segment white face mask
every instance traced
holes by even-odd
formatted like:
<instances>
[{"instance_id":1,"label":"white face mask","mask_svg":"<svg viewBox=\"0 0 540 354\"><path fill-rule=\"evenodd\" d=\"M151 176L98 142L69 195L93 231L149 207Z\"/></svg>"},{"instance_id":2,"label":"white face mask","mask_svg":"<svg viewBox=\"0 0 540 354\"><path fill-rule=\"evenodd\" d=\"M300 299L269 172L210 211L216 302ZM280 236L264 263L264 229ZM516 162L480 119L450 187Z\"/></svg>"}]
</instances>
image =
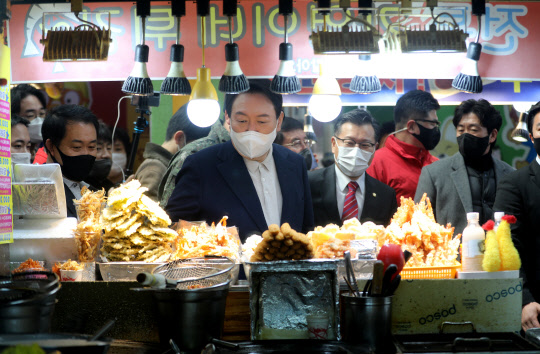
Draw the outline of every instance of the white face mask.
<instances>
[{"instance_id":1,"label":"white face mask","mask_svg":"<svg viewBox=\"0 0 540 354\"><path fill-rule=\"evenodd\" d=\"M352 178L356 178L360 176L365 172L369 165L369 162L374 152L365 151L357 147L346 147L338 146L338 156L336 160L336 163L340 170L347 176Z\"/></svg>"},{"instance_id":2,"label":"white face mask","mask_svg":"<svg viewBox=\"0 0 540 354\"><path fill-rule=\"evenodd\" d=\"M32 120L28 126L29 135L32 143L39 143L43 141L42 137L41 130L44 119L42 117L38 117L33 120Z\"/></svg>"},{"instance_id":3,"label":"white face mask","mask_svg":"<svg viewBox=\"0 0 540 354\"><path fill-rule=\"evenodd\" d=\"M11 153L11 161L12 165L19 164L31 164L31 154L28 152L24 153Z\"/></svg>"},{"instance_id":4,"label":"white face mask","mask_svg":"<svg viewBox=\"0 0 540 354\"><path fill-rule=\"evenodd\" d=\"M123 153L112 153L112 164L109 176L113 177L120 176L120 175L124 176L124 170L126 169L127 163L127 156ZM125 179L124 177L123 180Z\"/></svg>"},{"instance_id":5,"label":"white face mask","mask_svg":"<svg viewBox=\"0 0 540 354\"><path fill-rule=\"evenodd\" d=\"M277 126L270 134L264 134L254 131L247 131L239 133L235 132L231 126L230 133L231 140L236 150L242 155L248 158L253 159L262 156L269 151L270 148L277 135Z\"/></svg>"}]
</instances>

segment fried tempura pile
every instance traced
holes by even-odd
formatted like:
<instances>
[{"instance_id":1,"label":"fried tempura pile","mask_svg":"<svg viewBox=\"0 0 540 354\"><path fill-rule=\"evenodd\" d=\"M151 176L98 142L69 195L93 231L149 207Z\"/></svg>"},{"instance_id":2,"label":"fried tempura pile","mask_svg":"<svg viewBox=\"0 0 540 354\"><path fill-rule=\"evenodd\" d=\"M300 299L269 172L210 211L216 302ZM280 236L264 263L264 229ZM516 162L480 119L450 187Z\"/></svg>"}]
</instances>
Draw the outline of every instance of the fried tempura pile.
<instances>
[{"instance_id":1,"label":"fried tempura pile","mask_svg":"<svg viewBox=\"0 0 540 354\"><path fill-rule=\"evenodd\" d=\"M142 193L148 189L142 186L138 180L132 180L111 192L107 202L107 207L102 211L101 222L104 228L103 243L101 250L102 255L109 261L138 261L155 262L168 260L172 252L171 244L177 236L177 232L167 227L172 223L170 219L163 209L155 202Z\"/></svg>"},{"instance_id":2,"label":"fried tempura pile","mask_svg":"<svg viewBox=\"0 0 540 354\"><path fill-rule=\"evenodd\" d=\"M235 228L226 228L226 222L227 218L225 215L217 225L213 224L210 226L204 222L198 226L192 225L184 228L181 224L178 230L178 237L176 241L176 251L171 258L175 259L182 259L196 257L202 257L207 255L224 256L237 260L239 259L240 240Z\"/></svg>"},{"instance_id":3,"label":"fried tempura pile","mask_svg":"<svg viewBox=\"0 0 540 354\"><path fill-rule=\"evenodd\" d=\"M453 237L454 228L448 223L445 227L436 223L430 201L425 193L418 205L410 198L401 197L401 205L396 212L393 217L390 224L386 229L385 235L379 238L379 247L386 243L392 243L401 245L403 250L411 251L412 255L406 266L411 267L440 266L452 266L456 264L456 260L460 243L461 234L454 238Z\"/></svg>"},{"instance_id":4,"label":"fried tempura pile","mask_svg":"<svg viewBox=\"0 0 540 354\"><path fill-rule=\"evenodd\" d=\"M78 249L78 255L79 261L92 261L96 258L102 230L100 222L100 213L102 205L106 200L104 188L100 191L92 192L84 185L81 190L82 197L78 200L74 200L77 212L79 222L75 231L75 237Z\"/></svg>"}]
</instances>

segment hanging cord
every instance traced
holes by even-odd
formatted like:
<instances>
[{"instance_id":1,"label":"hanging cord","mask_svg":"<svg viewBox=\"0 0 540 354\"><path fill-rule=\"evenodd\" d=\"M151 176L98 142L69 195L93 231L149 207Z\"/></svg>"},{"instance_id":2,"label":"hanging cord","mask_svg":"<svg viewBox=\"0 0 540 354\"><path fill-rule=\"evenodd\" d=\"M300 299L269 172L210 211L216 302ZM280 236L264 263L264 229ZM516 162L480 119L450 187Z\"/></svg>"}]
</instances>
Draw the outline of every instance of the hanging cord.
<instances>
[{"instance_id":1,"label":"hanging cord","mask_svg":"<svg viewBox=\"0 0 540 354\"><path fill-rule=\"evenodd\" d=\"M142 23L142 45L145 45L145 17L141 17Z\"/></svg>"},{"instance_id":2,"label":"hanging cord","mask_svg":"<svg viewBox=\"0 0 540 354\"><path fill-rule=\"evenodd\" d=\"M286 14L284 14L284 42L287 43L288 41L288 15Z\"/></svg>"},{"instance_id":3,"label":"hanging cord","mask_svg":"<svg viewBox=\"0 0 540 354\"><path fill-rule=\"evenodd\" d=\"M180 17L178 17L180 16L176 17L177 30L176 39L176 44L178 45L180 41Z\"/></svg>"},{"instance_id":4,"label":"hanging cord","mask_svg":"<svg viewBox=\"0 0 540 354\"><path fill-rule=\"evenodd\" d=\"M232 44L233 44L233 40L232 25L232 16L228 16L228 23L229 39L229 43Z\"/></svg>"},{"instance_id":5,"label":"hanging cord","mask_svg":"<svg viewBox=\"0 0 540 354\"><path fill-rule=\"evenodd\" d=\"M481 31L482 22L481 21L482 15L477 15L478 28L478 32L475 41L476 43L480 43L479 42Z\"/></svg>"},{"instance_id":6,"label":"hanging cord","mask_svg":"<svg viewBox=\"0 0 540 354\"><path fill-rule=\"evenodd\" d=\"M202 44L202 66L204 69L205 65L205 16L201 16L201 32L202 36L201 40Z\"/></svg>"},{"instance_id":7,"label":"hanging cord","mask_svg":"<svg viewBox=\"0 0 540 354\"><path fill-rule=\"evenodd\" d=\"M114 125L111 138L112 152L114 152L114 138L118 122L119 122L120 116L120 104L123 99L132 98L132 96L124 96L119 99L117 108L117 112L118 112L116 121ZM122 180L124 183L125 179L125 174L123 168L112 160L112 154L111 152L111 159L112 163L117 165L120 169L122 173Z\"/></svg>"}]
</instances>

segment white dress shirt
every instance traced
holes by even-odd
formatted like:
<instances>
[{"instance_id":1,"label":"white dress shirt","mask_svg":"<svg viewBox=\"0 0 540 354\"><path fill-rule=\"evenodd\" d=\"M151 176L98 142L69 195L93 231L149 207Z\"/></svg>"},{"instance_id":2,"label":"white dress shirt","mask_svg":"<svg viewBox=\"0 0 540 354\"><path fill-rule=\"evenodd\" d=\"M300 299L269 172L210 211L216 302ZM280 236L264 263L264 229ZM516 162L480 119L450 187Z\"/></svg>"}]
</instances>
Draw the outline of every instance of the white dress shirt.
<instances>
[{"instance_id":1,"label":"white dress shirt","mask_svg":"<svg viewBox=\"0 0 540 354\"><path fill-rule=\"evenodd\" d=\"M66 186L68 187L75 197L76 199L80 199L82 197L81 192L82 187L84 186L89 187L89 184L86 183L82 181L80 182L73 181L63 177L63 181Z\"/></svg>"},{"instance_id":2,"label":"white dress shirt","mask_svg":"<svg viewBox=\"0 0 540 354\"><path fill-rule=\"evenodd\" d=\"M358 208L358 213L357 217L359 221L362 213L364 200L365 182L365 172L356 180L354 180L342 173L340 169L335 164L336 180L336 193L337 205L340 217L341 219L343 215L344 202L348 191L348 183L352 181L356 181L359 186L357 189L355 194L357 202Z\"/></svg>"},{"instance_id":3,"label":"white dress shirt","mask_svg":"<svg viewBox=\"0 0 540 354\"><path fill-rule=\"evenodd\" d=\"M273 149L271 148L266 158L261 163L244 158L245 163L256 190L264 215L267 225L276 224L281 226L282 196L274 160L272 155Z\"/></svg>"}]
</instances>

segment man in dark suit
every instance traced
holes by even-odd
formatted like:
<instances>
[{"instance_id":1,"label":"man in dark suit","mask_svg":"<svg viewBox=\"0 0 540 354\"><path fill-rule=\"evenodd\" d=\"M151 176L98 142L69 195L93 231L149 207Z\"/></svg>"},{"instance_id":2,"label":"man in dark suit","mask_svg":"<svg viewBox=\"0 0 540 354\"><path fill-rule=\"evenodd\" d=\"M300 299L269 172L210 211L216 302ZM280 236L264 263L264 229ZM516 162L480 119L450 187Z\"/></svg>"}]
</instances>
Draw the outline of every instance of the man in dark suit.
<instances>
[{"instance_id":1,"label":"man in dark suit","mask_svg":"<svg viewBox=\"0 0 540 354\"><path fill-rule=\"evenodd\" d=\"M509 174L502 178L498 185L494 209L516 216L517 222L511 225L512 239L521 257L522 265L519 276L523 279L522 308L521 322L523 330L540 327L538 317L540 313L540 237L539 233L540 217L540 101L529 109L527 126L537 154L536 159L527 166Z\"/></svg>"},{"instance_id":2,"label":"man in dark suit","mask_svg":"<svg viewBox=\"0 0 540 354\"><path fill-rule=\"evenodd\" d=\"M336 120L332 140L332 150L336 163L323 169L312 171L308 174L313 202L315 225L324 226L330 223L341 225L343 221L355 217L362 222L370 221L380 225L388 225L397 208L397 204L395 192L392 188L368 175L365 171L368 167L377 145L379 125L367 111L356 109L344 114Z\"/></svg>"},{"instance_id":3,"label":"man in dark suit","mask_svg":"<svg viewBox=\"0 0 540 354\"><path fill-rule=\"evenodd\" d=\"M77 217L73 199L81 199L81 188L89 185L82 181L89 175L97 155L97 132L100 126L96 117L88 108L77 105L61 105L49 111L42 125L42 134L48 156L47 163L56 163L60 165L63 177L68 217Z\"/></svg>"},{"instance_id":4,"label":"man in dark suit","mask_svg":"<svg viewBox=\"0 0 540 354\"><path fill-rule=\"evenodd\" d=\"M260 234L268 229L269 225L287 223L296 231L306 232L313 229L313 215L305 162L301 156L277 144L272 144L281 125L283 117L281 96L270 91L269 86L250 80L250 90L237 95L227 95L225 102L225 117L230 126L231 141L207 148L187 158L177 177L177 184L165 208L173 222L181 219L191 221L203 220L209 223L218 221L224 216L228 216L227 224L238 227L242 242L252 234Z\"/></svg>"},{"instance_id":5,"label":"man in dark suit","mask_svg":"<svg viewBox=\"0 0 540 354\"><path fill-rule=\"evenodd\" d=\"M487 221L493 219L493 206L495 201L497 184L503 176L515 170L505 162L492 157L492 148L496 141L499 130L502 124L502 118L500 114L488 101L470 99L463 102L455 109L453 121L456 131L459 152L450 157L437 161L423 168L419 180L415 196L415 202L419 202L425 192L429 198L433 208L436 221L440 224L445 225L450 222L454 228L454 236L462 233L467 224L466 212L478 212L481 225Z\"/></svg>"}]
</instances>

